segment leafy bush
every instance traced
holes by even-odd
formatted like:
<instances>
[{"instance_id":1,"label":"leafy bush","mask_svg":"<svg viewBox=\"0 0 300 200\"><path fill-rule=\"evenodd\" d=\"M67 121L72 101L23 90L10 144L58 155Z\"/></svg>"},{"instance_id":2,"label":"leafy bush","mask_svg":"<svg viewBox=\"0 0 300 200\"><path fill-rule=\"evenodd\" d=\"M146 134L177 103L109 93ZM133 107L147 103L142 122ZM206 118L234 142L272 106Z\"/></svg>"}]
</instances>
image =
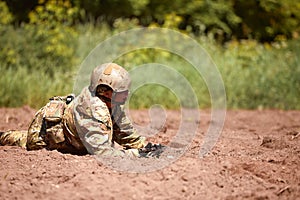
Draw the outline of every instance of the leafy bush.
<instances>
[{"instance_id":1,"label":"leafy bush","mask_svg":"<svg viewBox=\"0 0 300 200\"><path fill-rule=\"evenodd\" d=\"M299 40L279 43L273 43L273 46L260 44L254 41L249 41L235 42L230 42L225 50L221 53L215 56L216 59L222 73L226 88L228 99L228 108L244 108L248 109L267 108L294 109L299 109L300 107L299 102L300 94L299 90L300 86L300 68L298 56L300 52L299 46L300 42Z\"/></svg>"},{"instance_id":2,"label":"leafy bush","mask_svg":"<svg viewBox=\"0 0 300 200\"><path fill-rule=\"evenodd\" d=\"M75 29L71 25L70 16L77 12L65 1L48 1L45 7L37 7L30 15L30 23L19 27L15 27L9 24L9 20L1 21L0 28L1 35L0 40L1 47L0 54L0 70L2 74L0 81L2 86L0 92L2 97L0 104L4 106L19 106L24 104L28 104L36 108L45 102L51 96L71 92L71 84L75 66L78 65L77 57L74 56L77 43L76 38L77 34ZM10 16L8 10L1 0L0 9L5 11L4 16Z\"/></svg>"},{"instance_id":3,"label":"leafy bush","mask_svg":"<svg viewBox=\"0 0 300 200\"><path fill-rule=\"evenodd\" d=\"M52 66L47 70L51 73L58 68L67 69L75 63L73 54L74 54L76 47L76 43L73 42L77 36L77 32L72 26L76 17L77 17L79 11L77 7L73 7L69 1L45 1L47 2L40 1L40 5L37 6L34 11L29 13L29 24L25 24L25 29L29 34L29 35L33 36L31 41L36 44L41 44L39 54L37 57L41 58L47 62L52 62Z\"/></svg>"},{"instance_id":4,"label":"leafy bush","mask_svg":"<svg viewBox=\"0 0 300 200\"><path fill-rule=\"evenodd\" d=\"M54 75L56 70L68 71L78 62L74 56L77 46L76 39L78 35L75 29L71 26L73 22L72 16L76 15L77 10L70 5L67 1L47 1L46 6L37 6L35 10L31 12L29 16L30 22L20 27L14 27L10 25L6 25L5 28L0 28L1 34L0 40L1 44L0 57L2 62L1 67L12 68L25 67L32 71L41 70L52 76Z\"/></svg>"}]
</instances>

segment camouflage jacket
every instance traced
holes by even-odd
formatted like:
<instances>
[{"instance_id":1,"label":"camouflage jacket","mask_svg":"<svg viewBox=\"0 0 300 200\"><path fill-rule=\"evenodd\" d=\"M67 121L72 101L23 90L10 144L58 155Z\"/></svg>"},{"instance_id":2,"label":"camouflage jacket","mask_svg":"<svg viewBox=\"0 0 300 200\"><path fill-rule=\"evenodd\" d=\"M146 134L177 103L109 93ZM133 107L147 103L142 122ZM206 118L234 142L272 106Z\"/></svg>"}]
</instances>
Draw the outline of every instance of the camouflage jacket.
<instances>
[{"instance_id":1,"label":"camouflage jacket","mask_svg":"<svg viewBox=\"0 0 300 200\"><path fill-rule=\"evenodd\" d=\"M132 124L125 114L123 106L117 106L112 110L110 111L104 102L100 99L92 94L87 87L82 90L81 94L74 99L66 108L63 121L67 131L66 136L72 145L78 149L82 148L82 144L90 154L105 155L131 155L138 156L138 149L145 146L145 138L138 135ZM114 148L115 143L121 144L121 149Z\"/></svg>"}]
</instances>

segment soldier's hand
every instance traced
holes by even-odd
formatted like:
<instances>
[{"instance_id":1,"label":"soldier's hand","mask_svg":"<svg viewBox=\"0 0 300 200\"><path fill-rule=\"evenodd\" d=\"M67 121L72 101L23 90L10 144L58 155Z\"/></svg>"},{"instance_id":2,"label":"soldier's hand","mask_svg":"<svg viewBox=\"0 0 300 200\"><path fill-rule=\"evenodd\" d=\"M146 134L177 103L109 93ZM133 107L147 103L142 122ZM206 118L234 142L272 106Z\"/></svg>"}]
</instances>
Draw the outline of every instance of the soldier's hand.
<instances>
[{"instance_id":1,"label":"soldier's hand","mask_svg":"<svg viewBox=\"0 0 300 200\"><path fill-rule=\"evenodd\" d=\"M139 153L141 157L156 157L158 158L164 150L165 148L166 147L160 144L156 144L148 143L146 146L140 149L139 148Z\"/></svg>"}]
</instances>

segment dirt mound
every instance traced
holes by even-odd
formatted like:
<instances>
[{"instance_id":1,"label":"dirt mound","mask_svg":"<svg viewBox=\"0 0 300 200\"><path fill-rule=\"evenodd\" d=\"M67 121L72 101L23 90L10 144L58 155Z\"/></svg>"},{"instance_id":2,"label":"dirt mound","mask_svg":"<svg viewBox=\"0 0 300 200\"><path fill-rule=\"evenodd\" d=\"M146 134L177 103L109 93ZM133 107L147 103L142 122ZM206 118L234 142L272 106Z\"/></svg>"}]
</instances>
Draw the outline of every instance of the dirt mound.
<instances>
[{"instance_id":1,"label":"dirt mound","mask_svg":"<svg viewBox=\"0 0 300 200\"><path fill-rule=\"evenodd\" d=\"M99 161L90 155L79 156L46 150L29 151L16 147L0 146L0 199L152 199L300 199L300 173L299 169L300 159L300 111L280 111L276 110L256 111L236 110L227 112L226 121L221 135L216 145L210 153L203 158L198 157L202 142L211 120L209 111L200 111L201 120L191 121L199 126L194 137L185 154L161 169L143 173L119 171ZM0 131L12 129L26 129L36 111L28 107L20 108L0 108L1 117L0 126ZM175 135L179 127L181 119L179 111L167 111L167 120L163 127L159 127L157 134L150 137L152 141L167 144L179 150L185 145L178 140L170 142ZM146 126L149 121L148 111L144 110L131 111L131 116L135 123L141 126ZM171 154L164 154L160 159L153 158L139 164L147 166L169 159ZM185 129L186 133L194 132L187 125ZM131 166L124 160L123 165Z\"/></svg>"}]
</instances>

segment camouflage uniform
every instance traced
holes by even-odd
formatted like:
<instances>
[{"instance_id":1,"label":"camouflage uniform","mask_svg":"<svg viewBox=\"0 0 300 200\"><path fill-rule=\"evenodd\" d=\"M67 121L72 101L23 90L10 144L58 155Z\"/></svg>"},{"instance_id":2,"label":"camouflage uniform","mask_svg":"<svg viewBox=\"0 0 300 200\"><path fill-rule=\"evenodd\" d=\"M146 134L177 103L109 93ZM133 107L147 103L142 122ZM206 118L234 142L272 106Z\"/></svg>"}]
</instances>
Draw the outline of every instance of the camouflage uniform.
<instances>
[{"instance_id":1,"label":"camouflage uniform","mask_svg":"<svg viewBox=\"0 0 300 200\"><path fill-rule=\"evenodd\" d=\"M46 110L50 108L51 101L37 112L28 130L29 131L7 131L0 136L0 145L14 145L23 147L29 150L35 150L45 148L50 150L57 149L58 151L79 154L83 154L88 153L92 154L115 155L123 155L127 154L131 155L138 156L138 149L145 146L145 138L138 135L128 118L126 117L123 106L116 106L111 112L102 100L97 97L92 95L88 88L84 88L81 94L68 104L65 103L65 97L58 97L64 106L64 111L61 119L55 122L49 121L45 118ZM117 149L113 147L115 142L122 146L124 149Z\"/></svg>"},{"instance_id":2,"label":"camouflage uniform","mask_svg":"<svg viewBox=\"0 0 300 200\"><path fill-rule=\"evenodd\" d=\"M91 85L83 89L81 94L68 104L65 97L55 97L45 106L40 109L36 114L28 130L29 131L8 131L0 135L0 145L17 145L32 150L46 148L50 150L57 149L58 151L79 154L83 154L87 153L101 155L130 155L139 156L139 150L145 146L145 138L138 135L136 131L125 114L123 105L117 105L111 111L107 106L105 102L95 95L95 90L96 84L99 78L93 73ZM119 70L119 66L115 64L105 64L105 73L109 75L114 70ZM99 67L95 69L98 74L103 73L103 69ZM124 87L124 81L120 82L120 78L118 88ZM114 148L115 143L121 145L121 149ZM128 82L125 88L130 86L130 82L124 77L123 79Z\"/></svg>"}]
</instances>

